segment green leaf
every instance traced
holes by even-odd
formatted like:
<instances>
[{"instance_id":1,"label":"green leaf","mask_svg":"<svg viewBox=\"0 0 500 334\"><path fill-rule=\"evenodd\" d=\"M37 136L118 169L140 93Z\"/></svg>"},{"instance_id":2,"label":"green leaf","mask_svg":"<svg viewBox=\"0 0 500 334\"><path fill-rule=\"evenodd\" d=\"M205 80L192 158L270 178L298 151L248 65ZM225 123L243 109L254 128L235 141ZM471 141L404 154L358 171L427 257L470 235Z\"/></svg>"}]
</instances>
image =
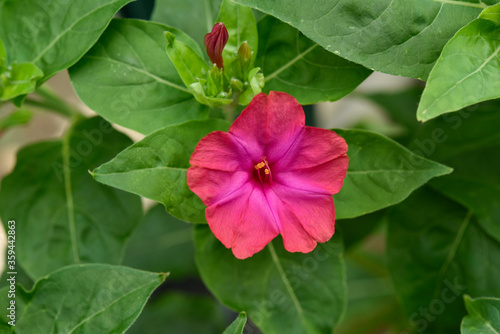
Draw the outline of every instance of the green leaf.
<instances>
[{"instance_id":1,"label":"green leaf","mask_svg":"<svg viewBox=\"0 0 500 334\"><path fill-rule=\"evenodd\" d=\"M177 125L169 126L159 130L147 136L141 141L124 150L112 160L96 169L93 173L96 181L146 197L164 204L168 212L176 218L195 223L206 223L204 211L205 207L199 198L187 188L186 177L190 157L200 139L212 131L220 130L227 131L230 126L227 122L215 119L211 119L203 121L192 121Z\"/></svg>"},{"instance_id":2,"label":"green leaf","mask_svg":"<svg viewBox=\"0 0 500 334\"><path fill-rule=\"evenodd\" d=\"M84 103L99 114L110 121L145 134L150 133L165 126L184 122L188 120L205 118L209 116L207 108L199 104L184 85L174 66L165 52L167 42L164 36L165 30L173 33L178 41L183 42L199 53L199 47L185 34L175 29L159 24L145 21L114 19L94 47L74 66L70 70L71 81L77 93Z\"/></svg>"},{"instance_id":3,"label":"green leaf","mask_svg":"<svg viewBox=\"0 0 500 334\"><path fill-rule=\"evenodd\" d=\"M6 69L7 65L7 57L5 48L4 44L0 38L0 73L1 73Z\"/></svg>"},{"instance_id":4,"label":"green leaf","mask_svg":"<svg viewBox=\"0 0 500 334\"><path fill-rule=\"evenodd\" d=\"M211 31L216 18L219 12L222 0L185 0L181 1L175 0L156 0L156 4L152 16L152 20L158 22L177 28L185 32L195 40L199 45L203 45L204 35Z\"/></svg>"},{"instance_id":5,"label":"green leaf","mask_svg":"<svg viewBox=\"0 0 500 334\"><path fill-rule=\"evenodd\" d=\"M182 80L186 86L188 86L194 83L198 82L199 78L204 78L206 73L208 72L209 67L199 52L196 52L192 47L187 44L175 39L175 35L167 30L164 35L167 41L166 50L171 61L174 65Z\"/></svg>"},{"instance_id":6,"label":"green leaf","mask_svg":"<svg viewBox=\"0 0 500 334\"><path fill-rule=\"evenodd\" d=\"M500 30L500 22L480 17L461 29L446 45L430 74L429 79L421 99L417 113L417 119L424 121L429 120L442 114L451 112L479 102L500 97L500 84L497 79L500 74L500 41L498 37ZM500 15L500 4L488 8L490 14Z\"/></svg>"},{"instance_id":7,"label":"green leaf","mask_svg":"<svg viewBox=\"0 0 500 334\"><path fill-rule=\"evenodd\" d=\"M454 169L453 173L444 177L433 180L430 185L437 190L471 210L474 214L483 228L500 243L500 230L497 225L500 220L500 176L498 172L500 168L500 135L498 128L500 117L498 110L500 102L492 101L440 117L424 124L410 147L416 153L446 164Z\"/></svg>"},{"instance_id":8,"label":"green leaf","mask_svg":"<svg viewBox=\"0 0 500 334\"><path fill-rule=\"evenodd\" d=\"M388 264L396 290L408 312L410 323L418 332L457 333L461 318L465 312L461 296L464 292L474 297L485 296L500 297L500 286L497 279L500 274L500 244L486 234L472 214L456 203L429 189L422 188L401 204L391 209L387 217L389 223L387 248Z\"/></svg>"},{"instance_id":9,"label":"green leaf","mask_svg":"<svg viewBox=\"0 0 500 334\"><path fill-rule=\"evenodd\" d=\"M243 334L243 331L247 320L247 316L245 312L240 312L239 316L235 319L233 323L222 333L224 334Z\"/></svg>"},{"instance_id":10,"label":"green leaf","mask_svg":"<svg viewBox=\"0 0 500 334\"><path fill-rule=\"evenodd\" d=\"M500 298L485 298L487 297L472 299L468 296L464 296L465 305L469 314L463 319L461 327L461 334L500 334Z\"/></svg>"},{"instance_id":11,"label":"green leaf","mask_svg":"<svg viewBox=\"0 0 500 334\"><path fill-rule=\"evenodd\" d=\"M315 1L289 0L263 1L259 0L235 0L235 2L252 7L274 16L298 29L307 37L329 51L349 60L363 65L368 68L387 73L425 79L428 75L446 42L463 26L478 16L480 12L479 8L444 3L432 0L380 0L376 1L356 0ZM495 1L485 1L490 4Z\"/></svg>"},{"instance_id":12,"label":"green leaf","mask_svg":"<svg viewBox=\"0 0 500 334\"><path fill-rule=\"evenodd\" d=\"M186 223L178 220L166 213L165 208L159 204L150 209L132 235L127 247L123 263L124 265L143 270L155 272L162 272L169 271L171 274L169 279L177 280L189 277L197 276L197 272L194 260L194 248L192 236L192 225Z\"/></svg>"},{"instance_id":13,"label":"green leaf","mask_svg":"<svg viewBox=\"0 0 500 334\"><path fill-rule=\"evenodd\" d=\"M372 132L360 130L334 130L345 139L348 145L349 166L343 187L334 197L337 219L352 218L366 214L400 202L409 196L411 192L420 187L434 177L450 173L451 169L445 166L418 156L390 139Z\"/></svg>"},{"instance_id":14,"label":"green leaf","mask_svg":"<svg viewBox=\"0 0 500 334\"><path fill-rule=\"evenodd\" d=\"M88 171L113 157L131 143L130 139L114 130L109 123L97 117L78 123L69 129L63 140L36 143L19 151L14 172L2 180L0 196L0 215L5 225L8 220L16 220L16 253L18 262L32 278L38 278L56 269L70 264L92 262L117 263L121 262L126 241L142 215L141 203L138 197L99 184L93 180Z\"/></svg>"},{"instance_id":15,"label":"green leaf","mask_svg":"<svg viewBox=\"0 0 500 334\"><path fill-rule=\"evenodd\" d=\"M345 272L341 237L337 234L327 243L321 244L312 252L307 254L297 253L290 253L284 250L280 237L269 244L265 249L246 260L239 260L215 238L208 226L197 225L195 229L196 261L204 283L215 296L225 305L237 311L245 311L256 325L266 334L331 333L338 322L344 309L346 299Z\"/></svg>"},{"instance_id":16,"label":"green leaf","mask_svg":"<svg viewBox=\"0 0 500 334\"><path fill-rule=\"evenodd\" d=\"M30 110L24 109L18 109L7 116L1 119L0 120L0 131L2 131L14 126L27 124L31 119L32 118L32 114Z\"/></svg>"},{"instance_id":17,"label":"green leaf","mask_svg":"<svg viewBox=\"0 0 500 334\"><path fill-rule=\"evenodd\" d=\"M185 294L178 292L168 292L150 301L146 306L138 319L127 332L127 334L156 334L161 333L184 334L220 334L224 329L225 315L221 306L216 302L214 298L207 296L198 296L191 293Z\"/></svg>"},{"instance_id":18,"label":"green leaf","mask_svg":"<svg viewBox=\"0 0 500 334\"><path fill-rule=\"evenodd\" d=\"M56 73L72 65L95 43L117 11L131 0L104 0L72 1L50 0L41 2L36 0L0 0L0 39L4 42L7 53L7 57L10 62L31 62L43 71L44 76L40 81L45 81Z\"/></svg>"},{"instance_id":19,"label":"green leaf","mask_svg":"<svg viewBox=\"0 0 500 334\"><path fill-rule=\"evenodd\" d=\"M53 332L66 333L106 333L114 334L124 333L139 315L151 293L166 279L167 274L161 274L145 272L125 267L99 264L87 264L66 267L52 273L38 280L33 290L26 292L21 289L17 291L16 298L21 297L25 306L21 309L16 309L16 323L15 330L16 334L49 333ZM3 293L0 297L0 303L4 310L9 301Z\"/></svg>"},{"instance_id":20,"label":"green leaf","mask_svg":"<svg viewBox=\"0 0 500 334\"><path fill-rule=\"evenodd\" d=\"M327 51L315 43L291 26L271 16L265 16L258 22L259 38L259 52L256 64L261 68L265 76L266 85L264 91L283 91L292 95L302 104L312 104L322 101L332 101L337 100L349 93L371 74L371 71L359 65L346 60Z\"/></svg>"},{"instance_id":21,"label":"green leaf","mask_svg":"<svg viewBox=\"0 0 500 334\"><path fill-rule=\"evenodd\" d=\"M39 79L43 76L43 72L33 64L25 62L20 64L16 63L11 64L4 73L0 73L0 101L4 101L9 100L21 95L27 94L35 90L37 81Z\"/></svg>"},{"instance_id":22,"label":"green leaf","mask_svg":"<svg viewBox=\"0 0 500 334\"><path fill-rule=\"evenodd\" d=\"M249 45L252 55L252 65L258 52L258 37L257 24L251 8L239 5L229 0L223 0L222 3L219 15L216 21L224 23L228 32L229 37L226 45L223 50L224 70L229 72L229 77L233 76L232 74L232 63L236 58L238 50L242 43L246 41Z\"/></svg>"}]
</instances>

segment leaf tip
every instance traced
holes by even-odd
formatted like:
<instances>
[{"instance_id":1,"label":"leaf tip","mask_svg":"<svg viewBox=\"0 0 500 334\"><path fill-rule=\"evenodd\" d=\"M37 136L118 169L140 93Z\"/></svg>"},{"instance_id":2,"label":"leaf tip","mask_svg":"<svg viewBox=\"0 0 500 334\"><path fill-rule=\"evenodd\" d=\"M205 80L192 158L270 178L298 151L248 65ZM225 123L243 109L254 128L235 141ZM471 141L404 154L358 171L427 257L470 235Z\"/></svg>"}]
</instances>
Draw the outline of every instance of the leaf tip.
<instances>
[{"instance_id":1,"label":"leaf tip","mask_svg":"<svg viewBox=\"0 0 500 334\"><path fill-rule=\"evenodd\" d=\"M173 44L173 43L175 40L175 35L169 31L166 31L165 30L164 35L167 41L167 46Z\"/></svg>"}]
</instances>

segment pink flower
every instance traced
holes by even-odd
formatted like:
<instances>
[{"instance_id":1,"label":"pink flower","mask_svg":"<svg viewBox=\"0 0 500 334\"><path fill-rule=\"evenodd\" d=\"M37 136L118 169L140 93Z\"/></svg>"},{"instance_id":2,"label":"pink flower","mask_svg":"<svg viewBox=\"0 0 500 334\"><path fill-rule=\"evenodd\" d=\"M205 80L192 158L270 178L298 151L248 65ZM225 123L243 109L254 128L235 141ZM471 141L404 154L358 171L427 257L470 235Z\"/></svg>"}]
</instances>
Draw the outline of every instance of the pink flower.
<instances>
[{"instance_id":1,"label":"pink flower","mask_svg":"<svg viewBox=\"0 0 500 334\"><path fill-rule=\"evenodd\" d=\"M206 48L207 53L212 62L212 63L216 64L218 68L223 68L223 60L222 53L225 46L228 40L228 31L223 23L216 23L213 27L211 32L205 35L204 39L204 43Z\"/></svg>"},{"instance_id":2,"label":"pink flower","mask_svg":"<svg viewBox=\"0 0 500 334\"><path fill-rule=\"evenodd\" d=\"M305 117L302 107L292 96L281 92L270 92L269 97L262 93L257 95L231 126L228 133L220 131L210 133L199 142L190 160L191 167L187 170L187 182L190 189L199 196L207 207L205 212L208 223L215 236L240 259L249 257L263 249L278 233L282 235L284 246L287 251L308 253L313 250L318 242L327 242L334 233L335 214L332 195L338 192L342 186L348 166L347 145L344 139L329 130L305 126Z\"/></svg>"}]
</instances>

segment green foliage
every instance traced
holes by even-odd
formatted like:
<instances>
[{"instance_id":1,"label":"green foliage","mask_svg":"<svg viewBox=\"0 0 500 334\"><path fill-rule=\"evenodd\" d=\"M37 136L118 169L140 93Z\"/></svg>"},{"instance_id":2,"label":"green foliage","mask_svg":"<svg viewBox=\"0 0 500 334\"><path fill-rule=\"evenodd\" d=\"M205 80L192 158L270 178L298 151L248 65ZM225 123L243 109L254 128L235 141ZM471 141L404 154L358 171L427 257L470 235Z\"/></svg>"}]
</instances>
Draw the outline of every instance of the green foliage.
<instances>
[{"instance_id":1,"label":"green foliage","mask_svg":"<svg viewBox=\"0 0 500 334\"><path fill-rule=\"evenodd\" d=\"M109 123L97 117L76 124L66 134L63 140L36 143L22 149L17 156L17 165L13 172L2 181L0 197L0 215L6 228L8 220L16 220L16 253L19 264L24 268L31 278L38 278L56 269L70 264L91 262L120 263L126 241L142 215L140 199L136 196L95 183L87 172L113 157L121 150L131 143L130 139L114 130Z\"/></svg>"},{"instance_id":2,"label":"green foliage","mask_svg":"<svg viewBox=\"0 0 500 334\"><path fill-rule=\"evenodd\" d=\"M222 0L185 0L181 1L175 0L156 0L155 8L152 15L152 20L172 26L185 32L190 36L201 46L203 46L203 40L206 33L210 32L221 7Z\"/></svg>"},{"instance_id":3,"label":"green foliage","mask_svg":"<svg viewBox=\"0 0 500 334\"><path fill-rule=\"evenodd\" d=\"M466 293L474 297L487 296L500 297L500 288L498 281L500 262L500 243L489 236L481 227L473 214L458 204L429 189L419 189L408 200L390 210L388 217L389 226L387 250L389 268L397 291L408 311L410 324L418 331L441 332L449 333L458 332L459 322L465 311L461 295Z\"/></svg>"},{"instance_id":4,"label":"green foliage","mask_svg":"<svg viewBox=\"0 0 500 334\"><path fill-rule=\"evenodd\" d=\"M410 147L416 153L446 164L454 169L453 173L444 177L433 180L431 186L463 205L473 212L484 230L500 243L500 231L498 224L500 217L500 176L497 171L500 167L500 134L498 130L498 124L500 117L498 110L500 103L496 101L484 103L473 108L462 110L454 114L447 115L427 123L421 128Z\"/></svg>"},{"instance_id":5,"label":"green foliage","mask_svg":"<svg viewBox=\"0 0 500 334\"><path fill-rule=\"evenodd\" d=\"M31 63L40 69L44 75L41 81L45 81L56 73L74 64L96 41L107 26L116 12L131 0L92 0L77 2L71 1L49 0L41 2L36 0L0 0L0 39L4 41L8 62L27 62Z\"/></svg>"},{"instance_id":6,"label":"green foliage","mask_svg":"<svg viewBox=\"0 0 500 334\"><path fill-rule=\"evenodd\" d=\"M165 208L161 205L156 205L148 211L141 222L132 235L126 249L123 264L138 269L154 272L170 272L169 281L184 279L190 277L197 276L197 272L194 260L194 247L192 235L193 233L191 225L178 220L166 213Z\"/></svg>"},{"instance_id":7,"label":"green foliage","mask_svg":"<svg viewBox=\"0 0 500 334\"><path fill-rule=\"evenodd\" d=\"M194 333L213 334L220 334L224 329L224 321L222 311L222 307L211 297L188 294L184 294L177 292L168 292L151 300L146 306L138 319L127 332L127 334L155 334L159 333L186 334Z\"/></svg>"},{"instance_id":8,"label":"green foliage","mask_svg":"<svg viewBox=\"0 0 500 334\"><path fill-rule=\"evenodd\" d=\"M175 29L159 24L137 20L117 20L112 21L108 28L93 48L74 66L70 70L71 81L78 95L89 107L108 120L145 134L150 133L165 126L184 122L188 120L206 118L209 111L197 102L184 85L175 68L165 52L167 42L163 34L165 30L175 35L177 40L182 41L200 53L199 48L187 35Z\"/></svg>"},{"instance_id":9,"label":"green foliage","mask_svg":"<svg viewBox=\"0 0 500 334\"><path fill-rule=\"evenodd\" d=\"M320 245L310 254L292 253L285 251L279 238L269 244L265 249L246 260L239 260L217 240L207 226L198 225L195 229L196 261L204 282L213 294L225 305L237 311L245 311L256 325L265 333L330 333L338 322L345 306L345 271L343 257L343 248L340 235L336 234L331 241Z\"/></svg>"},{"instance_id":10,"label":"green foliage","mask_svg":"<svg viewBox=\"0 0 500 334\"><path fill-rule=\"evenodd\" d=\"M0 120L0 132L14 126L27 124L31 119L32 117L32 112L26 109L18 109L7 116L1 119Z\"/></svg>"},{"instance_id":11,"label":"green foliage","mask_svg":"<svg viewBox=\"0 0 500 334\"><path fill-rule=\"evenodd\" d=\"M500 333L500 298L480 298L472 299L468 296L464 296L465 305L469 315L464 318L461 327L461 334L496 334Z\"/></svg>"},{"instance_id":12,"label":"green foliage","mask_svg":"<svg viewBox=\"0 0 500 334\"><path fill-rule=\"evenodd\" d=\"M500 74L500 59L498 55L500 51L500 41L498 37L500 30L500 20L494 15L500 15L500 4L487 8L486 13L463 28L447 43L431 72L418 109L417 116L419 120L425 121L445 113L451 112L479 102L500 97L500 85L497 78Z\"/></svg>"},{"instance_id":13,"label":"green foliage","mask_svg":"<svg viewBox=\"0 0 500 334\"><path fill-rule=\"evenodd\" d=\"M114 334L124 333L139 315L149 296L166 278L167 274L148 273L125 267L99 264L86 264L66 267L52 273L38 280L32 290L27 292L21 287L17 287L16 300L16 322L15 334L52 333L105 333ZM0 302L2 309L6 310L10 302L4 287L0 296ZM9 322L2 311L0 322Z\"/></svg>"},{"instance_id":14,"label":"green foliage","mask_svg":"<svg viewBox=\"0 0 500 334\"><path fill-rule=\"evenodd\" d=\"M267 1L253 0L234 0L238 3L252 7L274 16L298 29L306 36L327 50L347 59L378 71L398 75L426 79L441 50L446 43L460 28L479 15L480 9L476 7L447 4L432 0L380 0L376 1L356 0L317 1L285 0Z\"/></svg>"},{"instance_id":15,"label":"green foliage","mask_svg":"<svg viewBox=\"0 0 500 334\"><path fill-rule=\"evenodd\" d=\"M292 95L302 104L311 104L323 101L332 101L337 100L349 93L371 74L371 71L359 65L346 60L327 51L306 37L295 28L271 16L266 15L258 22L259 38L259 51L256 65L260 67L265 75L265 92L274 91L283 91Z\"/></svg>"},{"instance_id":16,"label":"green foliage","mask_svg":"<svg viewBox=\"0 0 500 334\"><path fill-rule=\"evenodd\" d=\"M221 120L210 119L205 121L193 121L166 127L149 135L141 141L124 150L112 160L96 169L93 173L94 178L99 182L149 198L164 204L168 212L176 218L195 223L205 223L204 206L199 198L188 189L186 182L186 175L189 164L189 159L195 147L200 139L212 131L228 129L228 124Z\"/></svg>"},{"instance_id":17,"label":"green foliage","mask_svg":"<svg viewBox=\"0 0 500 334\"><path fill-rule=\"evenodd\" d=\"M236 57L241 44L246 41L248 44L252 53L252 61L250 67L253 67L253 62L258 53L259 35L258 37L257 24L253 12L249 7L239 5L229 0L223 0L219 15L216 21L224 23L228 31L229 38L227 43L223 50L224 68L228 73L229 77L234 76L232 72L232 64Z\"/></svg>"},{"instance_id":18,"label":"green foliage","mask_svg":"<svg viewBox=\"0 0 500 334\"><path fill-rule=\"evenodd\" d=\"M334 130L345 139L348 145L349 166L343 187L339 193L334 196L337 219L354 218L395 204L406 198L410 193L424 184L431 178L450 173L451 169L435 162L423 158L385 137L375 133L361 130Z\"/></svg>"},{"instance_id":19,"label":"green foliage","mask_svg":"<svg viewBox=\"0 0 500 334\"><path fill-rule=\"evenodd\" d=\"M9 100L21 95L30 93L35 90L37 80L43 76L43 72L37 67L31 63L25 62L19 64L15 62L7 67L5 72L0 72L0 101L4 101Z\"/></svg>"}]
</instances>

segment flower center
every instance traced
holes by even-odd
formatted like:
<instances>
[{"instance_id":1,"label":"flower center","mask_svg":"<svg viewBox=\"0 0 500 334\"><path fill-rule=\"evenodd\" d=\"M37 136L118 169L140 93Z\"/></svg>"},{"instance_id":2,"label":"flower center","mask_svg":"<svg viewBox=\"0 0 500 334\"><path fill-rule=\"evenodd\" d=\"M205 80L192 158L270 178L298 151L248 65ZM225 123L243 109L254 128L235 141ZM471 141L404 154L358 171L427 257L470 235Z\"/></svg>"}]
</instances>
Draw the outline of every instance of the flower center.
<instances>
[{"instance_id":1,"label":"flower center","mask_svg":"<svg viewBox=\"0 0 500 334\"><path fill-rule=\"evenodd\" d=\"M260 162L255 165L254 166L254 175L261 183L262 184L266 183L268 184L272 184L272 175L271 170L268 163L266 159L266 157L262 157Z\"/></svg>"}]
</instances>

